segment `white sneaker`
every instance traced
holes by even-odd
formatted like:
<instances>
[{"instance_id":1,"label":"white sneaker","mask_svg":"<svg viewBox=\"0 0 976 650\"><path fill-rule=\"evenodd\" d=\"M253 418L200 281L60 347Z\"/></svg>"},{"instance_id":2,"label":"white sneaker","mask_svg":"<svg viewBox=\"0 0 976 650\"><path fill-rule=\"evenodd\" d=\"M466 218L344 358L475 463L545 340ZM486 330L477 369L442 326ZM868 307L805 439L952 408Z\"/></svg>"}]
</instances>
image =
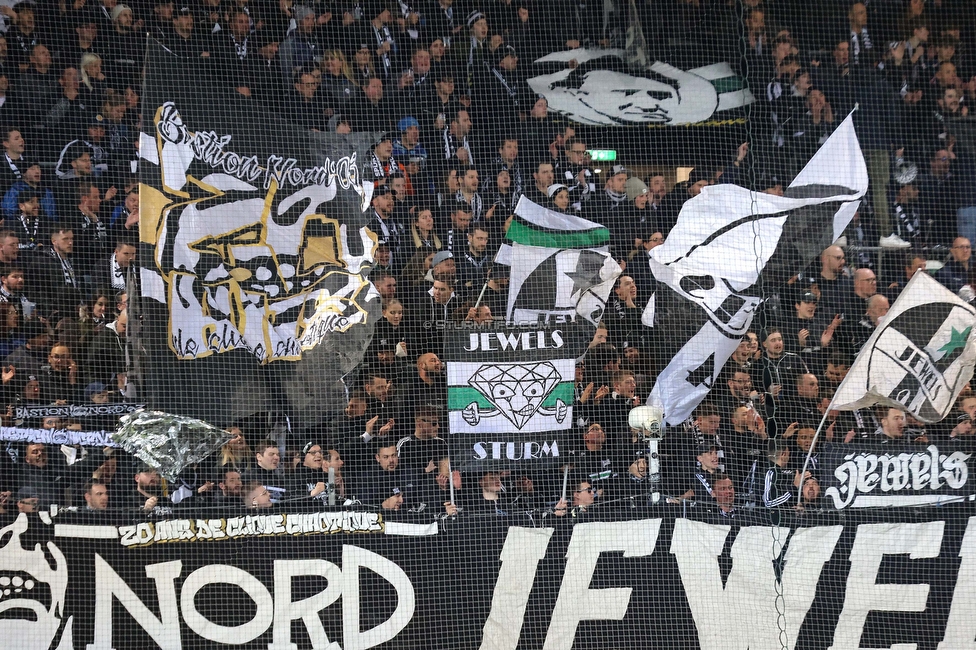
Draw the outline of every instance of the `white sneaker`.
<instances>
[{"instance_id":1,"label":"white sneaker","mask_svg":"<svg viewBox=\"0 0 976 650\"><path fill-rule=\"evenodd\" d=\"M848 243L847 239L845 235L841 235L834 243L834 245L844 248L847 247Z\"/></svg>"},{"instance_id":2,"label":"white sneaker","mask_svg":"<svg viewBox=\"0 0 976 650\"><path fill-rule=\"evenodd\" d=\"M886 237L882 237L879 242L881 248L898 249L906 249L911 247L910 243L905 241L896 234L894 233Z\"/></svg>"}]
</instances>

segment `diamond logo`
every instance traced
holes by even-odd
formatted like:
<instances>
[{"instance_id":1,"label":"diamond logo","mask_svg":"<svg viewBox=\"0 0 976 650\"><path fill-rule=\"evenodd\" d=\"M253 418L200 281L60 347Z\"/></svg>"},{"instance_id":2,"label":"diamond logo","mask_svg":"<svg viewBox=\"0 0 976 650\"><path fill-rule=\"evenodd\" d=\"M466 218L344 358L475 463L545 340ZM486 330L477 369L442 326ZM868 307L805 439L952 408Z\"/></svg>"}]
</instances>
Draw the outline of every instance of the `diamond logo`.
<instances>
[{"instance_id":1,"label":"diamond logo","mask_svg":"<svg viewBox=\"0 0 976 650\"><path fill-rule=\"evenodd\" d=\"M560 374L549 361L531 364L483 364L468 380L469 385L478 391L494 405L502 415L514 424L518 429L522 429L560 382Z\"/></svg>"}]
</instances>

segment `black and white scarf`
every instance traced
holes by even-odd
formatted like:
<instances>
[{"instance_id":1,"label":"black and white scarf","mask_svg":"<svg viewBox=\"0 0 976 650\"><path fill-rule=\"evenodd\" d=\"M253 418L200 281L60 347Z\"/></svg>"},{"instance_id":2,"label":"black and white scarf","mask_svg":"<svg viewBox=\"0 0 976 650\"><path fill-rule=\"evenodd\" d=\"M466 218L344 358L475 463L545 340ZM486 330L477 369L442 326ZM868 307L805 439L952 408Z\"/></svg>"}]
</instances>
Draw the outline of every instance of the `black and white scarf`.
<instances>
[{"instance_id":1,"label":"black and white scarf","mask_svg":"<svg viewBox=\"0 0 976 650\"><path fill-rule=\"evenodd\" d=\"M468 164L474 166L474 160L467 138L460 140L450 133L450 128L448 125L443 132L443 139L444 143L445 159L449 160L453 158L459 149L465 149L468 153Z\"/></svg>"},{"instance_id":2,"label":"black and white scarf","mask_svg":"<svg viewBox=\"0 0 976 650\"><path fill-rule=\"evenodd\" d=\"M93 238L100 242L104 242L107 237L107 230L105 224L100 220L94 220L86 214L82 213L83 218L82 223L82 229L86 232L94 226Z\"/></svg>"},{"instance_id":3,"label":"black and white scarf","mask_svg":"<svg viewBox=\"0 0 976 650\"><path fill-rule=\"evenodd\" d=\"M483 255L480 257L473 256L470 251L465 253L465 258L468 264L480 271L484 272L489 259L489 255Z\"/></svg>"},{"instance_id":4,"label":"black and white scarf","mask_svg":"<svg viewBox=\"0 0 976 650\"><path fill-rule=\"evenodd\" d=\"M50 251L51 256L60 263L61 268L65 285L77 288L77 283L73 266L70 260L60 255L53 247Z\"/></svg>"},{"instance_id":5,"label":"black and white scarf","mask_svg":"<svg viewBox=\"0 0 976 650\"><path fill-rule=\"evenodd\" d=\"M125 270L118 263L114 252L111 257L111 279L110 279L112 288L122 291L126 290L126 283Z\"/></svg>"},{"instance_id":6,"label":"black and white scarf","mask_svg":"<svg viewBox=\"0 0 976 650\"><path fill-rule=\"evenodd\" d=\"M374 36L378 46L382 46L385 42L389 42L390 46L390 50L380 56L383 65L385 77L389 77L392 71L392 60L390 54L396 54L397 50L396 44L388 27L384 25L380 28L373 27Z\"/></svg>"},{"instance_id":7,"label":"black and white scarf","mask_svg":"<svg viewBox=\"0 0 976 650\"><path fill-rule=\"evenodd\" d=\"M506 79L502 71L495 67L491 67L490 70L493 75L499 80L509 97L517 104L517 91Z\"/></svg>"},{"instance_id":8,"label":"black and white scarf","mask_svg":"<svg viewBox=\"0 0 976 650\"><path fill-rule=\"evenodd\" d=\"M25 214L21 214L19 218L28 236L28 242L21 242L19 246L20 249L34 249L37 245L37 238L40 225L40 218L35 218L30 226Z\"/></svg>"},{"instance_id":9,"label":"black and white scarf","mask_svg":"<svg viewBox=\"0 0 976 650\"><path fill-rule=\"evenodd\" d=\"M378 212L374 210L374 220L382 232L383 238L388 244L391 249L398 249L400 244L402 233L402 228L399 223L392 219L383 219Z\"/></svg>"},{"instance_id":10,"label":"black and white scarf","mask_svg":"<svg viewBox=\"0 0 976 650\"><path fill-rule=\"evenodd\" d=\"M17 166L17 164L11 159L9 155L5 153L5 157L6 161L10 168L13 174L18 180L22 179L22 173Z\"/></svg>"},{"instance_id":11,"label":"black and white scarf","mask_svg":"<svg viewBox=\"0 0 976 650\"><path fill-rule=\"evenodd\" d=\"M371 157L370 164L374 178L379 179L390 177L398 170L398 165L392 158L386 163L380 160L374 153Z\"/></svg>"},{"instance_id":12,"label":"black and white scarf","mask_svg":"<svg viewBox=\"0 0 976 650\"><path fill-rule=\"evenodd\" d=\"M474 193L469 203L460 189L455 196L456 201L468 204L472 213L472 222L479 222L482 220L484 212L484 207L482 198L478 192Z\"/></svg>"},{"instance_id":13,"label":"black and white scarf","mask_svg":"<svg viewBox=\"0 0 976 650\"><path fill-rule=\"evenodd\" d=\"M237 39L232 36L231 38L234 44L237 57L242 61L246 59L248 51L248 37L246 36L244 37L243 42L238 42Z\"/></svg>"}]
</instances>

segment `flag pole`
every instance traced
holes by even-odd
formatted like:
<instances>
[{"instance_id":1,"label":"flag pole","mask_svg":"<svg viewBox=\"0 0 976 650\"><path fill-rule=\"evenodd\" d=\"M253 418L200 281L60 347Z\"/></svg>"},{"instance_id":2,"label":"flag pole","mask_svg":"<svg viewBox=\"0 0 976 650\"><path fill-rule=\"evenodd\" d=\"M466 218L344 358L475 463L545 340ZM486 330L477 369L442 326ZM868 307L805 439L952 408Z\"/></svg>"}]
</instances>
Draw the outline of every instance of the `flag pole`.
<instances>
[{"instance_id":1,"label":"flag pole","mask_svg":"<svg viewBox=\"0 0 976 650\"><path fill-rule=\"evenodd\" d=\"M840 383L834 393L815 432L810 448L807 452L801 472L800 481L798 488L798 494L797 503L800 503L802 499L802 490L806 472L810 459L811 455L816 448L819 437L837 396L838 395L850 376L850 370ZM868 344L865 345L851 364L852 369Z\"/></svg>"},{"instance_id":2,"label":"flag pole","mask_svg":"<svg viewBox=\"0 0 976 650\"><path fill-rule=\"evenodd\" d=\"M452 506L455 505L455 492L453 478L453 471L451 461L449 456L448 461L448 478L449 486L450 502Z\"/></svg>"},{"instance_id":3,"label":"flag pole","mask_svg":"<svg viewBox=\"0 0 976 650\"><path fill-rule=\"evenodd\" d=\"M563 478L561 496L561 500L565 500L566 498L568 483L569 466L568 464L563 467Z\"/></svg>"},{"instance_id":4,"label":"flag pole","mask_svg":"<svg viewBox=\"0 0 976 650\"><path fill-rule=\"evenodd\" d=\"M476 310L475 316L477 319L477 310L479 307L486 291L491 280L491 275L492 269L489 269L486 275L485 281L482 288L480 292L477 300L473 308Z\"/></svg>"},{"instance_id":5,"label":"flag pole","mask_svg":"<svg viewBox=\"0 0 976 650\"><path fill-rule=\"evenodd\" d=\"M811 455L816 447L817 441L830 412L830 407L834 403L832 399L819 424L816 431L809 450L806 455L800 477L799 487L798 485L797 503L802 505L803 486L807 469Z\"/></svg>"}]
</instances>

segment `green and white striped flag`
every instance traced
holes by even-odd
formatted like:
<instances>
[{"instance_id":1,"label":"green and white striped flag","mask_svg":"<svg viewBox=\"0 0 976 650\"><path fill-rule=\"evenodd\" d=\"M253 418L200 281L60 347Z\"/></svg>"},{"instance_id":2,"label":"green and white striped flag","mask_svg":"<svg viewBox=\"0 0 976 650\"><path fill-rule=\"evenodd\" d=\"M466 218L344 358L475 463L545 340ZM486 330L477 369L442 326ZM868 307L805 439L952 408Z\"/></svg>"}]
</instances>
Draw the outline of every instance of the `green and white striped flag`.
<instances>
[{"instance_id":1,"label":"green and white striped flag","mask_svg":"<svg viewBox=\"0 0 976 650\"><path fill-rule=\"evenodd\" d=\"M580 352L579 338L563 328L513 328L497 327L492 329L454 330L449 333L445 349L452 456L461 467L493 461L553 460L570 441L560 437L571 429L573 422L575 359Z\"/></svg>"},{"instance_id":2,"label":"green and white striped flag","mask_svg":"<svg viewBox=\"0 0 976 650\"><path fill-rule=\"evenodd\" d=\"M495 261L510 267L508 304L505 318L510 323L563 322L580 317L596 326L602 316L608 296L622 270L609 253L609 230L600 224L575 216L549 210L522 196L516 207L515 214Z\"/></svg>"}]
</instances>

